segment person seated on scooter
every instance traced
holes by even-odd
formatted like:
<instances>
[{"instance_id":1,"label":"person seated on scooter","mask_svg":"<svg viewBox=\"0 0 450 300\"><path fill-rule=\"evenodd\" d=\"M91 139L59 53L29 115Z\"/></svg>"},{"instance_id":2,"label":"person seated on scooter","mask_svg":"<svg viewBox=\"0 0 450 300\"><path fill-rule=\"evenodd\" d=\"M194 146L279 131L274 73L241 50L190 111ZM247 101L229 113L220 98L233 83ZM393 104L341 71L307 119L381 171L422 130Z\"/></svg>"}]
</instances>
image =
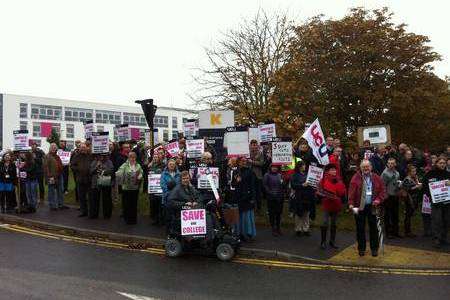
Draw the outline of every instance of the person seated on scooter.
<instances>
[{"instance_id":1,"label":"person seated on scooter","mask_svg":"<svg viewBox=\"0 0 450 300\"><path fill-rule=\"evenodd\" d=\"M190 180L190 176L188 171L182 171L181 174L181 181L170 193L168 197L168 204L170 208L171 212L171 220L170 225L169 232L180 234L180 211L187 208L203 208L203 202L201 196L191 183Z\"/></svg>"}]
</instances>

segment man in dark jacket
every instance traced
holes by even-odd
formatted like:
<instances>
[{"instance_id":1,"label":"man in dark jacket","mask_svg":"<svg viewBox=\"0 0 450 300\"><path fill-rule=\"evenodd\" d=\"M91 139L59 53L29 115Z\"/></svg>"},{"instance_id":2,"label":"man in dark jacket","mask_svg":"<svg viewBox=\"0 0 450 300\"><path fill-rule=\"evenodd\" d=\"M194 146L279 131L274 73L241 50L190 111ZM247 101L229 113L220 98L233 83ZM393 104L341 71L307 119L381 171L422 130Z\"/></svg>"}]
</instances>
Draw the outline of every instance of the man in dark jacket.
<instances>
[{"instance_id":1,"label":"man in dark jacket","mask_svg":"<svg viewBox=\"0 0 450 300\"><path fill-rule=\"evenodd\" d=\"M37 171L36 174L39 186L39 200L42 204L45 198L44 175L43 162L45 155L45 154L42 150L38 148L36 143L34 141L31 146L32 150L32 152L36 166Z\"/></svg>"},{"instance_id":2,"label":"man in dark jacket","mask_svg":"<svg viewBox=\"0 0 450 300\"><path fill-rule=\"evenodd\" d=\"M64 181L63 185L64 189L64 193L67 194L68 192L69 171L69 165L64 165L63 163L63 177ZM59 149L63 151L67 151L66 141L62 140L60 140L59 145Z\"/></svg>"},{"instance_id":3,"label":"man in dark jacket","mask_svg":"<svg viewBox=\"0 0 450 300\"><path fill-rule=\"evenodd\" d=\"M93 159L85 143L81 143L78 154L73 158L72 163L72 169L77 178L76 187L78 191L79 200L80 204L80 209L81 213L78 217L84 217L88 216L88 211L87 196L89 193L91 187L90 168Z\"/></svg>"}]
</instances>

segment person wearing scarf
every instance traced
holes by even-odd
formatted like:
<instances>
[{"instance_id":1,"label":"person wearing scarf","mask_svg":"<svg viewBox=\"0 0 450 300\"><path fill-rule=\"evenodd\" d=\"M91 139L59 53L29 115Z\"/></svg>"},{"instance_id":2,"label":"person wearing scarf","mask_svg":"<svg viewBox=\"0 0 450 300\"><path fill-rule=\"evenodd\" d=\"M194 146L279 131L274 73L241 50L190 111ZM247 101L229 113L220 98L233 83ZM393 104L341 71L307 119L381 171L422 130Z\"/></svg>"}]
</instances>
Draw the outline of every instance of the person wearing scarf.
<instances>
[{"instance_id":1,"label":"person wearing scarf","mask_svg":"<svg viewBox=\"0 0 450 300\"><path fill-rule=\"evenodd\" d=\"M386 197L385 185L380 176L372 172L372 166L369 160L363 160L360 165L360 170L351 179L348 193L349 205L350 210L354 213L357 232L357 239L359 255L364 257L366 249L366 245L365 224L367 219L369 226L370 248L371 248L372 256L376 257L378 254L379 243L376 213L377 208L383 203Z\"/></svg>"}]
</instances>

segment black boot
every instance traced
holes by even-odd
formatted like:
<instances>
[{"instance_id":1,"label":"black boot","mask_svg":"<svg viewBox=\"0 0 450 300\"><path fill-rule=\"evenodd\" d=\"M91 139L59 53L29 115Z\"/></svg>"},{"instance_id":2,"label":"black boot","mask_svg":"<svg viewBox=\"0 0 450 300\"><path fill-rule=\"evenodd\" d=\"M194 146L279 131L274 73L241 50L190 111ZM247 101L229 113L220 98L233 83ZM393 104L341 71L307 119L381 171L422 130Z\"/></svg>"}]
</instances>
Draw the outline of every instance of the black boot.
<instances>
[{"instance_id":1,"label":"black boot","mask_svg":"<svg viewBox=\"0 0 450 300\"><path fill-rule=\"evenodd\" d=\"M324 250L326 249L326 241L327 229L329 229L325 226L321 226L321 244L320 248Z\"/></svg>"},{"instance_id":2,"label":"black boot","mask_svg":"<svg viewBox=\"0 0 450 300\"><path fill-rule=\"evenodd\" d=\"M330 247L334 248L332 249L336 249L340 248L336 245L335 241L336 235L336 228L337 230L336 226L331 226L330 231L330 239L329 243Z\"/></svg>"}]
</instances>

